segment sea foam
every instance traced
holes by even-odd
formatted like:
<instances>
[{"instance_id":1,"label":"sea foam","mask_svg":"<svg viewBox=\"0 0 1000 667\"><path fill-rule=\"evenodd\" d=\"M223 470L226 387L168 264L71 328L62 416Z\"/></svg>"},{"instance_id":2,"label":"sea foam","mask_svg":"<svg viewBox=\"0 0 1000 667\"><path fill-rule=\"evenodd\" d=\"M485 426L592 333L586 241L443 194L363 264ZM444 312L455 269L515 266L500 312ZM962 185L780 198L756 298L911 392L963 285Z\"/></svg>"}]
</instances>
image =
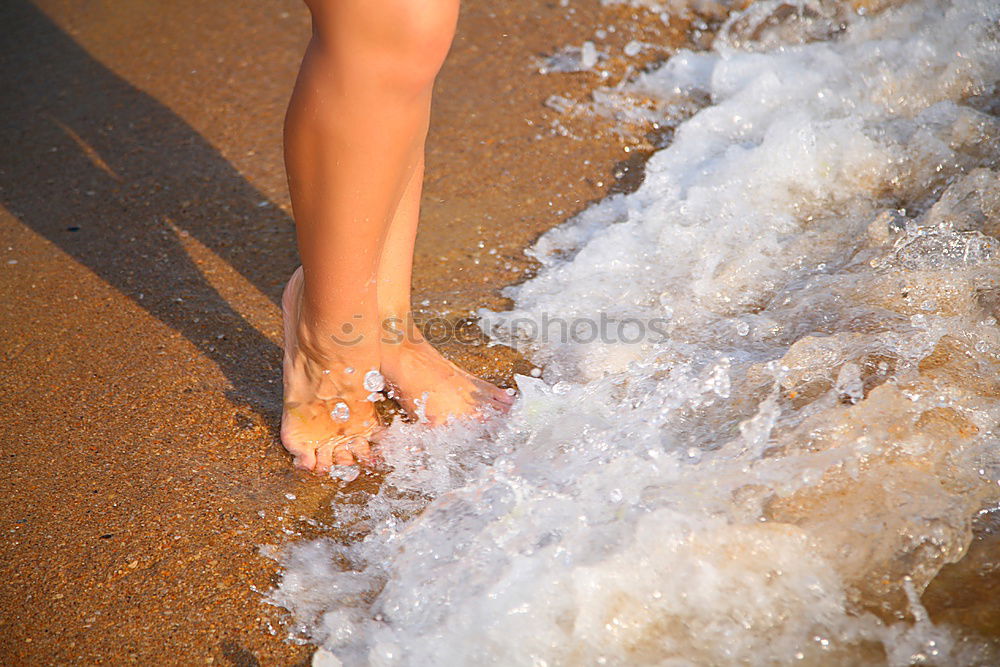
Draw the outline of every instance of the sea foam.
<instances>
[{"instance_id":1,"label":"sea foam","mask_svg":"<svg viewBox=\"0 0 1000 667\"><path fill-rule=\"evenodd\" d=\"M542 237L531 251L542 265L537 277L511 289L512 311L481 314L490 333L519 347L544 369L541 379L518 377L521 398L509 416L474 425L395 425L382 448L390 470L377 494L334 507L339 533L361 537L292 544L281 558L286 572L269 599L293 612L295 631L352 665L532 665L970 663L984 659L973 643L929 622L918 595L943 565L964 555L976 513L997 503L1000 335L995 327L1000 305L1000 175L994 170L1000 150L995 83L1000 67L1000 5L990 0L908 3L861 18L818 4L814 16L839 16L824 35L763 43L760 24L780 29L780 3L759 3L728 21L711 52L683 52L629 84L646 95L700 97L707 105L677 127L672 143L648 160L644 184L632 194L612 196ZM643 335L622 336L615 325L626 321Z\"/></svg>"}]
</instances>

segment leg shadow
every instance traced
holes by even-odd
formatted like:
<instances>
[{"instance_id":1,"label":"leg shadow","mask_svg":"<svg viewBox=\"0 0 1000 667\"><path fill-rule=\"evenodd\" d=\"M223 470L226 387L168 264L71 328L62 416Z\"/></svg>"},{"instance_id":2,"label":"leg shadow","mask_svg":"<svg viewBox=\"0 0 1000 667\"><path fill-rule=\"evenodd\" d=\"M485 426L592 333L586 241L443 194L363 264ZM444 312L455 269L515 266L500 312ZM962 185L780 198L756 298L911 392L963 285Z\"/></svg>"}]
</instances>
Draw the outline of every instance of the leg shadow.
<instances>
[{"instance_id":1,"label":"leg shadow","mask_svg":"<svg viewBox=\"0 0 1000 667\"><path fill-rule=\"evenodd\" d=\"M235 400L244 402L273 422L280 406L279 386L280 350L250 325L209 283L184 248L180 236L190 235L221 258L277 304L282 284L297 264L292 221L250 184L206 140L169 109L102 66L31 4L22 0L0 2L0 144L4 154L0 162L0 204L27 225L187 339L219 366L234 388Z\"/></svg>"}]
</instances>

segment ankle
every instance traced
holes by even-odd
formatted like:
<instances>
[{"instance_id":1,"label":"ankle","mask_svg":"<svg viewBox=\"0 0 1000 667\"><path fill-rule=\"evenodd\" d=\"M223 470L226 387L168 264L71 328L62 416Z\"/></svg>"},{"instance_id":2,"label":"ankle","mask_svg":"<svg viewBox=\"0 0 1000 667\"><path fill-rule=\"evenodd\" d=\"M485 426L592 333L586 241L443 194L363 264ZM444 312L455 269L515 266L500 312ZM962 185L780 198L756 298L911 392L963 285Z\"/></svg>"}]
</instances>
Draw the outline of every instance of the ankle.
<instances>
[{"instance_id":1,"label":"ankle","mask_svg":"<svg viewBox=\"0 0 1000 667\"><path fill-rule=\"evenodd\" d=\"M303 302L300 308L296 325L296 334L298 345L308 357L318 360L328 360L334 363L360 358L368 360L379 358L379 348L374 317L366 317L358 313L350 317L333 317L321 319L310 317Z\"/></svg>"},{"instance_id":2,"label":"ankle","mask_svg":"<svg viewBox=\"0 0 1000 667\"><path fill-rule=\"evenodd\" d=\"M381 318L380 346L383 353L397 353L415 348L424 342L424 338L411 313L407 311L401 313L383 314Z\"/></svg>"}]
</instances>

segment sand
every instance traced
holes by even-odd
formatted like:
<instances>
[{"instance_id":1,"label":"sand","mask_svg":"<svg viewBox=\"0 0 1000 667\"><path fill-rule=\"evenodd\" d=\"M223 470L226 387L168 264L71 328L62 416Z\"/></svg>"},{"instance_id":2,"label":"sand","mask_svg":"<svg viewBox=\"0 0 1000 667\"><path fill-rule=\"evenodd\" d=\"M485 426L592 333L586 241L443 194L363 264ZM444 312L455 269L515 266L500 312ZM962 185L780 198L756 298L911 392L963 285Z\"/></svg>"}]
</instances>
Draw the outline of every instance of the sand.
<instances>
[{"instance_id":1,"label":"sand","mask_svg":"<svg viewBox=\"0 0 1000 667\"><path fill-rule=\"evenodd\" d=\"M0 311L3 362L2 405L0 543L0 663L294 664L308 659L312 648L286 642L281 612L260 602L276 575L273 562L257 554L260 544L280 544L329 504L337 484L295 473L277 439L280 400L278 295L297 262L281 156L281 121L309 29L305 7L290 0L249 3L178 0L121 4L13 0L0 7L3 159L0 163L0 278L5 296ZM428 175L416 261L414 303L428 302L420 317L455 324L477 307L502 305L499 288L524 278L531 265L521 252L536 236L615 187L614 165L628 157L618 136L596 131L577 141L551 135L544 100L553 93L581 95L598 81L594 74L537 75L531 58L589 38L596 24L622 18L624 10L577 6L572 16L556 4L465 2L458 37L439 81L428 151ZM465 367L502 383L531 366L505 348L452 344L444 350Z\"/></svg>"}]
</instances>

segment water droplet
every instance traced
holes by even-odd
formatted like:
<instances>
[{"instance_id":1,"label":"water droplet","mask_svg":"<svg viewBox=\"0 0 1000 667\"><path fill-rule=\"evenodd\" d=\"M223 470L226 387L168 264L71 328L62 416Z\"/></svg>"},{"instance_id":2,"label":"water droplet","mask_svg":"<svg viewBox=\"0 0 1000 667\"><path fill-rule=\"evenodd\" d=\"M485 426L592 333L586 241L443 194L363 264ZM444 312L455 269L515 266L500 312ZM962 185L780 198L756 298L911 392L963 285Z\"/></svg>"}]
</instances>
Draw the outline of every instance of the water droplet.
<instances>
[{"instance_id":1,"label":"water droplet","mask_svg":"<svg viewBox=\"0 0 1000 667\"><path fill-rule=\"evenodd\" d=\"M346 482L354 481L360 474L360 467L356 465L346 466L337 465L330 467L329 476L334 479Z\"/></svg>"},{"instance_id":2,"label":"water droplet","mask_svg":"<svg viewBox=\"0 0 1000 667\"><path fill-rule=\"evenodd\" d=\"M367 401L372 402L377 402L382 399L382 395L378 392L371 392L366 398Z\"/></svg>"},{"instance_id":3,"label":"water droplet","mask_svg":"<svg viewBox=\"0 0 1000 667\"><path fill-rule=\"evenodd\" d=\"M426 405L428 396L428 392L423 392L421 398L414 399L414 403L416 407L415 411L418 419L418 423L429 423L426 413Z\"/></svg>"},{"instance_id":4,"label":"water droplet","mask_svg":"<svg viewBox=\"0 0 1000 667\"><path fill-rule=\"evenodd\" d=\"M658 300L661 306L666 310L672 311L673 296L668 292L663 292L658 296Z\"/></svg>"},{"instance_id":5,"label":"water droplet","mask_svg":"<svg viewBox=\"0 0 1000 667\"><path fill-rule=\"evenodd\" d=\"M847 398L852 404L857 402L863 398L864 394L864 387L859 366L851 361L843 364L838 373L836 381L836 389L840 395Z\"/></svg>"},{"instance_id":6,"label":"water droplet","mask_svg":"<svg viewBox=\"0 0 1000 667\"><path fill-rule=\"evenodd\" d=\"M344 369L344 373L347 374L353 374L355 369L352 367L347 367Z\"/></svg>"},{"instance_id":7,"label":"water droplet","mask_svg":"<svg viewBox=\"0 0 1000 667\"><path fill-rule=\"evenodd\" d=\"M599 57L595 44L590 41L585 41L581 49L580 62L582 69L590 69L597 64Z\"/></svg>"},{"instance_id":8,"label":"water droplet","mask_svg":"<svg viewBox=\"0 0 1000 667\"><path fill-rule=\"evenodd\" d=\"M741 336L747 336L750 330L750 327L748 323L744 321L739 321L736 326L737 333Z\"/></svg>"},{"instance_id":9,"label":"water droplet","mask_svg":"<svg viewBox=\"0 0 1000 667\"><path fill-rule=\"evenodd\" d=\"M365 374L363 381L363 387L370 392L378 392L385 388L385 380L381 373L377 369L372 369Z\"/></svg>"},{"instance_id":10,"label":"water droplet","mask_svg":"<svg viewBox=\"0 0 1000 667\"><path fill-rule=\"evenodd\" d=\"M334 407L330 412L331 418L336 421L347 421L350 416L350 410L348 405L345 402L341 401L336 403Z\"/></svg>"}]
</instances>

